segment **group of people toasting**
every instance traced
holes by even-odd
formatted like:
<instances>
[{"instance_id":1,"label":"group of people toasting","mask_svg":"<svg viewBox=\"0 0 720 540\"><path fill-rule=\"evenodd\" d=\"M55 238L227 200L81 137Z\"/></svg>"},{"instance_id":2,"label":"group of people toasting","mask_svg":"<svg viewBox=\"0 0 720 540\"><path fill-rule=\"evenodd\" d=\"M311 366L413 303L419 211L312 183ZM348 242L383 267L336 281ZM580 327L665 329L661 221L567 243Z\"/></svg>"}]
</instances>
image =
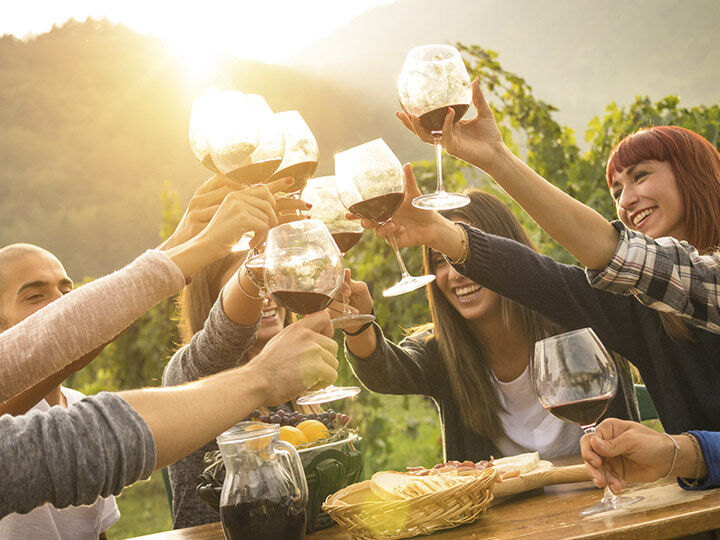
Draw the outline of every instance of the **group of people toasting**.
<instances>
[{"instance_id":1,"label":"group of people toasting","mask_svg":"<svg viewBox=\"0 0 720 540\"><path fill-rule=\"evenodd\" d=\"M202 125L195 123L195 154L218 173L197 190L174 234L160 248L146 252L127 267L75 290L59 260L36 245L16 244L0 249L0 399L4 415L0 419L0 530L20 536L28 528L21 515L50 502L56 508L94 504L169 463L176 528L218 520L218 516L201 502L193 488L210 440L257 408L283 405L318 410L294 401L309 389L320 389L335 381L337 364L332 320L344 333L346 354L357 377L373 392L432 396L440 412L445 460L480 460L536 450L545 460L580 452L596 485L620 491L627 482L646 482L672 475L687 489L720 486L720 402L718 272L717 248L720 244L720 156L710 141L681 127L659 126L639 130L618 143L608 157L606 180L620 219L612 223L547 182L507 148L477 80L471 83L453 47L435 46L412 52L400 83L401 122L421 140L437 146L438 192L422 196L410 165L402 167L384 142L373 141L339 154L334 179L317 183L313 202L279 195L299 191L314 169L299 173L286 158L290 146L303 155L294 163L317 163L317 150L304 136L283 139L285 152L270 144L273 130L241 134L249 143L203 151ZM304 244L291 278L273 250L280 240L268 242L260 278L233 247L244 237L254 249L286 228L300 230L308 215L324 220L330 235L349 249L365 227L384 239L396 250L404 278L385 294L400 294L426 285L431 321L397 344L385 337L367 285L352 279L331 239L327 250ZM165 388L98 394L69 405L59 385L69 373L86 365L100 350L157 301L180 290L184 346L175 353L164 374ZM614 379L604 416L575 424L561 420L536 391L533 357L536 342L586 328L608 349ZM439 148L486 172L587 269L564 264L540 254L516 218L497 198L476 189L460 195L444 192ZM640 424L629 364L638 369L667 433L659 433ZM410 276L397 249L422 245L425 275ZM293 304L303 317L297 322L279 292L310 292L324 286L319 302ZM97 536L106 526L100 516L81 536L78 518L64 525L73 538ZM274 167L245 168L244 175L232 174L255 153L253 165L275 161ZM45 397L47 412L22 414ZM321 264L305 265L311 246ZM471 102L477 115L461 120Z\"/></svg>"}]
</instances>

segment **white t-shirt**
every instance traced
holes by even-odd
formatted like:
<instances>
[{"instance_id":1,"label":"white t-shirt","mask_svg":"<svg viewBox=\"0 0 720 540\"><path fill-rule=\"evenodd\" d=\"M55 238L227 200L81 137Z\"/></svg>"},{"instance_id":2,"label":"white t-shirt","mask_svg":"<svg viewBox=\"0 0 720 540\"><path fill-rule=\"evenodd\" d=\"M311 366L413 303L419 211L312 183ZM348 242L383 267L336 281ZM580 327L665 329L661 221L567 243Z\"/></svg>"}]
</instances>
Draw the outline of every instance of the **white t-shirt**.
<instances>
[{"instance_id":1,"label":"white t-shirt","mask_svg":"<svg viewBox=\"0 0 720 540\"><path fill-rule=\"evenodd\" d=\"M25 540L29 539L38 540L97 540L100 533L105 531L119 520L120 514L114 496L106 498L98 498L93 505L87 506L70 507L59 510L50 504L39 507L26 514L12 513L0 520L0 540ZM61 386L61 391L65 397L69 406L78 401L84 397L83 393ZM49 405L44 399L31 409L44 412L51 410Z\"/></svg>"},{"instance_id":2,"label":"white t-shirt","mask_svg":"<svg viewBox=\"0 0 720 540\"><path fill-rule=\"evenodd\" d=\"M535 394L528 366L522 374L511 382L502 382L493 376L500 400L507 412L500 412L499 417L505 430L505 435L493 441L499 450L506 456L537 451L542 459L551 459L555 457L579 454L579 442L584 432L579 426L563 421L546 411Z\"/></svg>"}]
</instances>

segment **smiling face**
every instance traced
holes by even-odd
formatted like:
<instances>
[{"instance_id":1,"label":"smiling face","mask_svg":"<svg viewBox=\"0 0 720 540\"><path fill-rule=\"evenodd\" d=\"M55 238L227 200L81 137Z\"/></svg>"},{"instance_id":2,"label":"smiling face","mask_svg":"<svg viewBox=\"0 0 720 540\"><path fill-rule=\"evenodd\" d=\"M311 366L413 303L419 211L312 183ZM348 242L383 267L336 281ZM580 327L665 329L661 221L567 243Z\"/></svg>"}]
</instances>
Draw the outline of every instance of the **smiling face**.
<instances>
[{"instance_id":1,"label":"smiling face","mask_svg":"<svg viewBox=\"0 0 720 540\"><path fill-rule=\"evenodd\" d=\"M682 240L689 240L683 200L670 164L666 161L646 160L630 166L616 173L611 179L610 190L616 205L618 217L627 227L654 238L669 236Z\"/></svg>"},{"instance_id":2,"label":"smiling face","mask_svg":"<svg viewBox=\"0 0 720 540\"><path fill-rule=\"evenodd\" d=\"M437 252L431 252L430 259L432 268L436 277L435 284L455 310L467 321L478 321L490 316L500 316L501 302L501 297L493 291L482 287L473 281L459 273Z\"/></svg>"},{"instance_id":3,"label":"smiling face","mask_svg":"<svg viewBox=\"0 0 720 540\"><path fill-rule=\"evenodd\" d=\"M2 311L4 329L14 326L29 316L72 290L73 284L59 260L49 253L38 248L36 251L8 260L0 269L2 277L2 287L0 291L0 304Z\"/></svg>"}]
</instances>

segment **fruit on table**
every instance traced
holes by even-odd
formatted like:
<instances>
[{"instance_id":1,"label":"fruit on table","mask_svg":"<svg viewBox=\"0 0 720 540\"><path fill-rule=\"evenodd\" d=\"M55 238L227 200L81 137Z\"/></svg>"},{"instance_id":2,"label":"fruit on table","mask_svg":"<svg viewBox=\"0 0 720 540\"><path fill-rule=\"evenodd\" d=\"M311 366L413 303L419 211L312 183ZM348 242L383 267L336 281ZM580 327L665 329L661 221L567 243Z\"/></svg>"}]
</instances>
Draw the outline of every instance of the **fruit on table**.
<instances>
[{"instance_id":1,"label":"fruit on table","mask_svg":"<svg viewBox=\"0 0 720 540\"><path fill-rule=\"evenodd\" d=\"M280 436L281 440L285 441L295 446L308 443L308 439L303 431L297 428L288 425L280 426Z\"/></svg>"},{"instance_id":2,"label":"fruit on table","mask_svg":"<svg viewBox=\"0 0 720 540\"><path fill-rule=\"evenodd\" d=\"M326 438L330 436L330 432L324 423L320 421L311 419L300 422L296 428L304 433L308 442L314 442L320 439Z\"/></svg>"}]
</instances>

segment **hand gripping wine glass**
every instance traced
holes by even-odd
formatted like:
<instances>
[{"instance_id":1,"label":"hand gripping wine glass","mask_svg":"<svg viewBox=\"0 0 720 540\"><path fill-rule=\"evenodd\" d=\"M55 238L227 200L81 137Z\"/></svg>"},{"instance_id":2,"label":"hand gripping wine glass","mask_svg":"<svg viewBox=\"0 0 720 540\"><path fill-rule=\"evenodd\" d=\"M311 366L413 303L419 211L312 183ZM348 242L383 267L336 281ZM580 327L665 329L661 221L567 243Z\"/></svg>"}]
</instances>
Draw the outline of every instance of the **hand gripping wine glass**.
<instances>
[{"instance_id":1,"label":"hand gripping wine glass","mask_svg":"<svg viewBox=\"0 0 720 540\"><path fill-rule=\"evenodd\" d=\"M266 288L276 303L298 314L307 314L323 310L330 304L343 282L344 272L342 256L325 224L321 221L313 219L284 223L269 231L264 256L264 280ZM360 392L360 387L340 387L330 386L301 397L296 402L300 404L310 404L323 403L353 396Z\"/></svg>"},{"instance_id":2,"label":"hand gripping wine glass","mask_svg":"<svg viewBox=\"0 0 720 540\"><path fill-rule=\"evenodd\" d=\"M446 45L428 45L414 48L409 51L398 81L398 91L401 104L406 111L418 117L422 125L433 134L436 158L437 186L435 193L418 196L411 203L418 208L434 210L444 210L462 207L470 203L470 199L466 195L446 192L443 185L442 170L442 127L449 107L453 107L455 114L454 121L459 121L469 108L472 97L471 82L460 53L456 48Z\"/></svg>"},{"instance_id":3,"label":"hand gripping wine glass","mask_svg":"<svg viewBox=\"0 0 720 540\"><path fill-rule=\"evenodd\" d=\"M251 105L243 93L235 91L222 91L212 89L193 101L189 125L189 140L192 151L197 158L205 167L214 172L219 173L220 169L214 161L212 153L216 148L227 147L229 142L232 141L234 159L241 160L248 158L258 147L260 140L260 126L259 119L252 111Z\"/></svg>"},{"instance_id":4,"label":"hand gripping wine glass","mask_svg":"<svg viewBox=\"0 0 720 540\"><path fill-rule=\"evenodd\" d=\"M335 167L337 186L340 199L349 212L382 224L389 221L404 199L405 179L400 161L382 139L376 139L335 155ZM413 276L409 274L398 248L396 239L393 235L390 240L402 273L401 281L382 292L385 297L397 296L420 288L434 280L434 275Z\"/></svg>"},{"instance_id":5,"label":"hand gripping wine glass","mask_svg":"<svg viewBox=\"0 0 720 540\"><path fill-rule=\"evenodd\" d=\"M617 389L617 372L614 362L592 329L584 328L558 335L536 342L532 366L532 373L535 390L542 405L551 413L562 420L577 424L588 434L595 434L595 425L606 410L611 399L615 396ZM606 486L602 500L579 514L589 515L616 509L640 501L642 497L617 496Z\"/></svg>"},{"instance_id":6,"label":"hand gripping wine glass","mask_svg":"<svg viewBox=\"0 0 720 540\"><path fill-rule=\"evenodd\" d=\"M324 222L343 256L350 249L361 239L364 230L359 222L346 219L345 215L347 211L340 200L337 189L335 176L322 177L309 179L301 194L301 199L312 205L309 214L311 218L318 219ZM343 298L343 314L333 319L332 323L335 328L345 328L362 325L375 320L374 315L368 314L352 313L344 296Z\"/></svg>"}]
</instances>

